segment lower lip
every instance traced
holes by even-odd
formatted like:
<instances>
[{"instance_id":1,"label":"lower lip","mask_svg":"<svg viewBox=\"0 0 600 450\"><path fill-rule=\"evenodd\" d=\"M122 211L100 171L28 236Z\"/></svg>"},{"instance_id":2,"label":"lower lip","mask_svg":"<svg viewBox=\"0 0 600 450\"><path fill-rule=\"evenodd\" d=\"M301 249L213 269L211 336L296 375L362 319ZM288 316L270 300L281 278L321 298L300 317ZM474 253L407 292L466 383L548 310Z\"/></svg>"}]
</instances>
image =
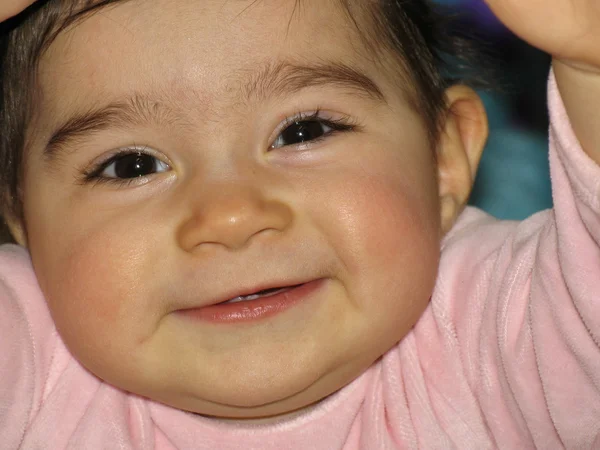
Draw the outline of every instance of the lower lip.
<instances>
[{"instance_id":1,"label":"lower lip","mask_svg":"<svg viewBox=\"0 0 600 450\"><path fill-rule=\"evenodd\" d=\"M293 307L299 303L305 300L322 286L324 280L318 279L298 286L289 290L270 296L254 300L234 303L227 303L209 306L201 308L185 310L179 311L184 315L195 319L199 319L207 322L228 324L252 322L272 317L281 313Z\"/></svg>"}]
</instances>

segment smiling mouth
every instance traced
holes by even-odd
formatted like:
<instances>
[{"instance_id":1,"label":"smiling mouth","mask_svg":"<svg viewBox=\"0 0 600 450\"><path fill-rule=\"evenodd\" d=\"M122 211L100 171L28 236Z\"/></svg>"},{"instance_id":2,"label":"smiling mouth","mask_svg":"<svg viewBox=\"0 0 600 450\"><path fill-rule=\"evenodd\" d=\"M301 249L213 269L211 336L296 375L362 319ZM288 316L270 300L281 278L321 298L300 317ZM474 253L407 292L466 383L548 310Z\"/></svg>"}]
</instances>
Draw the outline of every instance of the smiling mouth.
<instances>
[{"instance_id":1,"label":"smiling mouth","mask_svg":"<svg viewBox=\"0 0 600 450\"><path fill-rule=\"evenodd\" d=\"M300 284L298 285L275 288L266 289L249 295L243 296L239 296L219 304L223 305L226 304L230 304L249 301L256 300L268 297L289 291L298 287L302 285Z\"/></svg>"},{"instance_id":2,"label":"smiling mouth","mask_svg":"<svg viewBox=\"0 0 600 450\"><path fill-rule=\"evenodd\" d=\"M225 301L217 302L208 305L181 310L178 312L183 316L203 322L224 325L248 324L271 318L293 308L301 303L307 303L306 308L317 308L317 304L312 303L318 299L317 293L321 291L325 284L325 279L317 279L303 283L279 287L274 287L256 291L243 296L244 292L230 292L228 295L238 295ZM252 292L251 288L245 292ZM258 285L253 289L259 289Z\"/></svg>"}]
</instances>

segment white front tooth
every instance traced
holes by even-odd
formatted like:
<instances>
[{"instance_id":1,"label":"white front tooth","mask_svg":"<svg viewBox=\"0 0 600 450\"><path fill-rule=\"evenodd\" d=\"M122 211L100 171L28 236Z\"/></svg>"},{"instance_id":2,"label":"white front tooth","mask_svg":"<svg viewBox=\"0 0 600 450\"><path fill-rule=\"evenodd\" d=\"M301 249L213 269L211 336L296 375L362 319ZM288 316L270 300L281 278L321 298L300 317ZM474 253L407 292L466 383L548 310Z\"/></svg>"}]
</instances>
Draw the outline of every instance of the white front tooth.
<instances>
[{"instance_id":1,"label":"white front tooth","mask_svg":"<svg viewBox=\"0 0 600 450\"><path fill-rule=\"evenodd\" d=\"M287 288L280 288L264 294L254 294L246 296L239 296L233 299L226 302L227 303L235 303L245 301L250 301L258 299L264 297L268 297L279 293L283 291L287 290Z\"/></svg>"},{"instance_id":2,"label":"white front tooth","mask_svg":"<svg viewBox=\"0 0 600 450\"><path fill-rule=\"evenodd\" d=\"M246 301L254 300L260 297L260 295L252 295L248 296L239 296L227 302L228 303L235 303L239 302Z\"/></svg>"}]
</instances>

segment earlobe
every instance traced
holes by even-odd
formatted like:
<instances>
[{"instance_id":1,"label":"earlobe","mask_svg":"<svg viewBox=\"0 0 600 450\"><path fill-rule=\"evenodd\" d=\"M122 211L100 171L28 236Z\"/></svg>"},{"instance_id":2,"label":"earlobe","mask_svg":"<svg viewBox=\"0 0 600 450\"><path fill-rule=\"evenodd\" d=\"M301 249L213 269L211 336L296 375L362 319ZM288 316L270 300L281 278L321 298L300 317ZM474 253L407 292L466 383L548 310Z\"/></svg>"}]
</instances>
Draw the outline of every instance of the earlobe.
<instances>
[{"instance_id":1,"label":"earlobe","mask_svg":"<svg viewBox=\"0 0 600 450\"><path fill-rule=\"evenodd\" d=\"M17 220L12 214L4 214L4 220L9 231L16 243L24 247L27 247L27 242L25 228L22 220Z\"/></svg>"},{"instance_id":2,"label":"earlobe","mask_svg":"<svg viewBox=\"0 0 600 450\"><path fill-rule=\"evenodd\" d=\"M437 148L437 160L442 234L444 234L451 228L455 221L466 205L474 182L477 169L488 135L488 127L487 116L482 101L474 90L466 86L459 85L449 88L446 93L447 111Z\"/></svg>"}]
</instances>

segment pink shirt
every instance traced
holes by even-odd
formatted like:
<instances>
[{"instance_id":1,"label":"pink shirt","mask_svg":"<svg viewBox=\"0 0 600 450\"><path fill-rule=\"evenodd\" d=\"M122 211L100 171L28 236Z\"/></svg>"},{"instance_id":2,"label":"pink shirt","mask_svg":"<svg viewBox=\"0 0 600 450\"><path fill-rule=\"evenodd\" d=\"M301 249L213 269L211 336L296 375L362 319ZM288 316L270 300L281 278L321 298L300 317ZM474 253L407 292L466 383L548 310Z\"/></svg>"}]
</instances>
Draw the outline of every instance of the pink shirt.
<instances>
[{"instance_id":1,"label":"pink shirt","mask_svg":"<svg viewBox=\"0 0 600 450\"><path fill-rule=\"evenodd\" d=\"M4 449L212 449L226 450L347 449L519 449L600 448L600 168L581 150L572 131L552 76L549 85L551 118L551 163L555 208L535 215L522 223L498 221L474 209L468 209L444 242L440 273L430 306L406 338L351 384L301 416L274 425L244 426L222 423L161 405L115 389L90 374L69 354L54 327L25 250L11 245L0 250L0 447Z\"/></svg>"}]
</instances>

